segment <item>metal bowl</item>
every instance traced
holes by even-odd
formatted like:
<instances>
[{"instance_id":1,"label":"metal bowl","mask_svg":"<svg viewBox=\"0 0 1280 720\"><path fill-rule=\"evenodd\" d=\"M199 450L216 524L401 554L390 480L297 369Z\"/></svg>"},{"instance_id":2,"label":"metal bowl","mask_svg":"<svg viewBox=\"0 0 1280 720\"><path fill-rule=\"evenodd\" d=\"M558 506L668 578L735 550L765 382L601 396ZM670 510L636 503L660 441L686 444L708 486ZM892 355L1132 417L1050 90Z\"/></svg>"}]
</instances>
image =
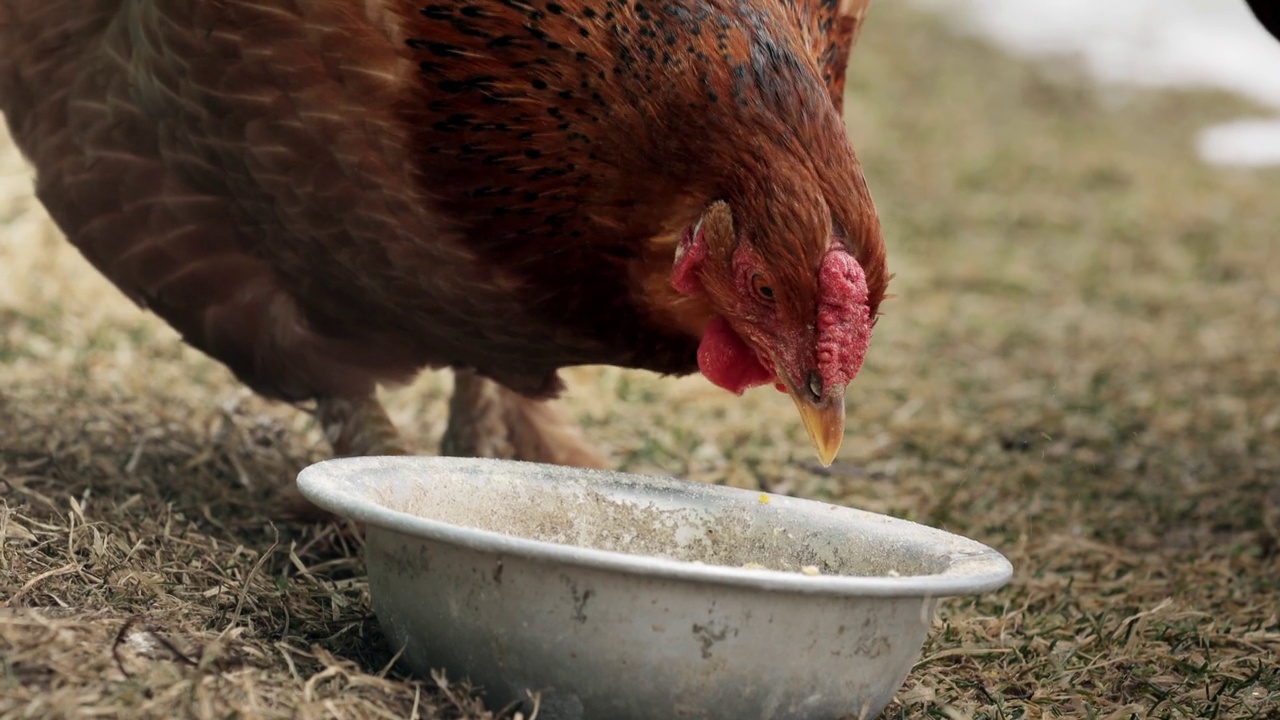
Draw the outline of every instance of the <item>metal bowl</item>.
<instances>
[{"instance_id":1,"label":"metal bowl","mask_svg":"<svg viewBox=\"0 0 1280 720\"><path fill-rule=\"evenodd\" d=\"M890 700L918 657L939 597L992 591L1008 582L1012 568L1001 554L975 541L899 519L819 502L673 479L502 461L432 457L330 459L304 469L297 478L300 491L318 506L367 525L367 567L374 611L389 638L416 673L442 668L453 678L470 677L493 709L523 702L527 717L537 699L538 720L673 720L677 719L826 720L875 717Z\"/></svg>"}]
</instances>

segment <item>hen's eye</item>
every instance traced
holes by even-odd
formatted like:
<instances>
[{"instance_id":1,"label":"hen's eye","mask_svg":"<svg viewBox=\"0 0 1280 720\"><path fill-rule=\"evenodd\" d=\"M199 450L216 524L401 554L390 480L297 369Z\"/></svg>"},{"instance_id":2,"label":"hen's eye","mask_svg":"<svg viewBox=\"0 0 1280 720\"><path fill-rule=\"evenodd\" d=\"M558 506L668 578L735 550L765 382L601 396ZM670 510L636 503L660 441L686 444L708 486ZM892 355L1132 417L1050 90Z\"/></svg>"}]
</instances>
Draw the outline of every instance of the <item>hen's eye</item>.
<instances>
[{"instance_id":1,"label":"hen's eye","mask_svg":"<svg viewBox=\"0 0 1280 720\"><path fill-rule=\"evenodd\" d=\"M757 274L753 276L753 284L757 293L762 297L768 300L773 300L775 296L773 289L767 283L761 274Z\"/></svg>"}]
</instances>

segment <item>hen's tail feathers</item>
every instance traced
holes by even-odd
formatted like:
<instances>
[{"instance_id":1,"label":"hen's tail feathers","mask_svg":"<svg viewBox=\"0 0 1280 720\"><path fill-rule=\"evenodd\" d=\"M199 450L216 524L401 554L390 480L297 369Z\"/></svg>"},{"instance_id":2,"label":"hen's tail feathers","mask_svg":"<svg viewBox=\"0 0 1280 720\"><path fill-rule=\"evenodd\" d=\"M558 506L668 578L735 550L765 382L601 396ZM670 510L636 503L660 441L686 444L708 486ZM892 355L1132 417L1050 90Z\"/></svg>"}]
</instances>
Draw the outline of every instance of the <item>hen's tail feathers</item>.
<instances>
[{"instance_id":1,"label":"hen's tail feathers","mask_svg":"<svg viewBox=\"0 0 1280 720\"><path fill-rule=\"evenodd\" d=\"M872 0L839 0L829 3L825 0L798 0L798 5L804 10L800 20L807 25L812 51L818 61L832 101L838 111L843 112L845 82L851 52L859 36Z\"/></svg>"}]
</instances>

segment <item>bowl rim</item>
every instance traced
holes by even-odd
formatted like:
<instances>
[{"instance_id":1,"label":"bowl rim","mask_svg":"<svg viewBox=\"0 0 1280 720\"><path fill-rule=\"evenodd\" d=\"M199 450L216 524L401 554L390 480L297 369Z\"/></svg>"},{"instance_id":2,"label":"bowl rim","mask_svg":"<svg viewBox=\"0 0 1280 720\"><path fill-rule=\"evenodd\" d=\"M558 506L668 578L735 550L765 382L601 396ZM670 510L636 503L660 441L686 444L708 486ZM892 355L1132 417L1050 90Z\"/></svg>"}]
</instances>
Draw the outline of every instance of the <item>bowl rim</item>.
<instances>
[{"instance_id":1,"label":"bowl rim","mask_svg":"<svg viewBox=\"0 0 1280 720\"><path fill-rule=\"evenodd\" d=\"M377 528L485 553L647 577L788 593L887 598L933 598L980 594L1001 588L1012 578L1013 566L1003 554L979 542L953 533L884 514L812 500L661 476L547 465L509 460L436 456L368 456L327 459L302 468L295 481L301 494L320 508L366 525L366 529ZM798 572L725 566L548 542L430 519L388 507L369 496L370 479L378 475L473 469L481 465L508 472L537 474L537 468L587 479L594 483L623 480L648 484L696 484L708 492L730 496L767 495L775 506L813 505L842 508L916 536L948 564L941 572L927 575L881 576L808 575Z\"/></svg>"}]
</instances>

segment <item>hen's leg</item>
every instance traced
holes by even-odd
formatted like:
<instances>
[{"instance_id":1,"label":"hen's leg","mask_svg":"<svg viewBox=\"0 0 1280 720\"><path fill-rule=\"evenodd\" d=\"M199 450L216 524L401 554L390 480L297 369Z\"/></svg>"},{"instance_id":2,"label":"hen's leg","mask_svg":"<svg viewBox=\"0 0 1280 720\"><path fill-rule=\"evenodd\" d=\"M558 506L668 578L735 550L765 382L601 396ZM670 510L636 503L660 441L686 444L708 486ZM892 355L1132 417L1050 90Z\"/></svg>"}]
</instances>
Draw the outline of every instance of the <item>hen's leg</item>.
<instances>
[{"instance_id":1,"label":"hen's leg","mask_svg":"<svg viewBox=\"0 0 1280 720\"><path fill-rule=\"evenodd\" d=\"M451 400L448 425L441 442L440 454L450 456L503 458L581 467L605 467L603 459L589 448L579 428L562 414L552 401L532 400L477 375L471 371L455 371L455 390Z\"/></svg>"},{"instance_id":2,"label":"hen's leg","mask_svg":"<svg viewBox=\"0 0 1280 720\"><path fill-rule=\"evenodd\" d=\"M396 429L378 400L371 396L363 398L323 398L318 401L314 413L337 457L350 456L408 455ZM332 515L312 504L298 492L293 483L279 491L278 504L284 517L303 522L327 522L334 519Z\"/></svg>"},{"instance_id":3,"label":"hen's leg","mask_svg":"<svg viewBox=\"0 0 1280 720\"><path fill-rule=\"evenodd\" d=\"M318 402L315 414L336 456L408 455L396 429L378 400L374 397L359 398L322 398Z\"/></svg>"}]
</instances>

